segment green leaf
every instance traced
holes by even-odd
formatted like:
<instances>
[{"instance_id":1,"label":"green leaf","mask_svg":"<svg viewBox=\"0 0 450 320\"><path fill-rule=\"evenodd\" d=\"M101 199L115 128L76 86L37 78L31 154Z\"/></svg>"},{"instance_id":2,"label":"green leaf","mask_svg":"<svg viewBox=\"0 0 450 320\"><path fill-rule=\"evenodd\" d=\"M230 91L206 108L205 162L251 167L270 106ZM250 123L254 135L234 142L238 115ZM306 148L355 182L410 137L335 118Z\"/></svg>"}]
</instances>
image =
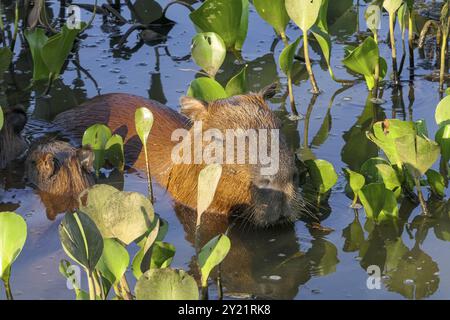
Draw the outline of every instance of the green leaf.
<instances>
[{"instance_id":1,"label":"green leaf","mask_svg":"<svg viewBox=\"0 0 450 320\"><path fill-rule=\"evenodd\" d=\"M165 268L169 267L172 261L176 251L176 248L172 244L165 242L157 241L153 244L150 264L150 268Z\"/></svg>"},{"instance_id":2,"label":"green leaf","mask_svg":"<svg viewBox=\"0 0 450 320\"><path fill-rule=\"evenodd\" d=\"M25 243L27 236L27 226L25 220L19 215L13 212L0 212L0 278L6 282L7 282L10 276L11 268L12 265L19 255Z\"/></svg>"},{"instance_id":3,"label":"green leaf","mask_svg":"<svg viewBox=\"0 0 450 320\"><path fill-rule=\"evenodd\" d=\"M361 172L365 177L367 182L369 183L382 182L383 180L381 176L381 174L377 167L378 164L383 164L390 165L390 163L386 160L382 158L378 157L374 157L369 159L365 161L361 167Z\"/></svg>"},{"instance_id":4,"label":"green leaf","mask_svg":"<svg viewBox=\"0 0 450 320\"><path fill-rule=\"evenodd\" d=\"M243 6L246 2L242 0L206 0L198 9L193 12L191 12L189 16L193 23L203 32L215 32L222 38L228 50L239 49L242 35L245 31L246 35L245 14L245 9Z\"/></svg>"},{"instance_id":5,"label":"green leaf","mask_svg":"<svg viewBox=\"0 0 450 320\"><path fill-rule=\"evenodd\" d=\"M206 211L213 201L214 197L222 172L222 166L219 164L209 164L200 171L198 179L197 202L197 226L201 225L200 224L202 214Z\"/></svg>"},{"instance_id":6,"label":"green leaf","mask_svg":"<svg viewBox=\"0 0 450 320\"><path fill-rule=\"evenodd\" d=\"M138 281L135 289L137 300L199 300L199 295L198 288L195 279L184 271L167 268L162 269L151 269L141 276Z\"/></svg>"},{"instance_id":7,"label":"green leaf","mask_svg":"<svg viewBox=\"0 0 450 320\"><path fill-rule=\"evenodd\" d=\"M374 124L373 129L373 133L368 133L367 135L369 139L380 147L384 152L391 163L398 165L401 161L395 142L397 138L407 135L415 135L416 131L414 123L410 121L404 121L396 119L390 119L383 122L378 122Z\"/></svg>"},{"instance_id":8,"label":"green leaf","mask_svg":"<svg viewBox=\"0 0 450 320\"><path fill-rule=\"evenodd\" d=\"M391 15L395 14L398 9L399 9L403 2L403 0L384 0L383 2L383 6L390 15Z\"/></svg>"},{"instance_id":9,"label":"green leaf","mask_svg":"<svg viewBox=\"0 0 450 320\"><path fill-rule=\"evenodd\" d=\"M441 197L445 197L445 188L446 188L445 184L445 180L443 176L438 172L434 170L430 169L426 172L426 175L427 179L429 186L430 186L433 193Z\"/></svg>"},{"instance_id":10,"label":"green leaf","mask_svg":"<svg viewBox=\"0 0 450 320\"><path fill-rule=\"evenodd\" d=\"M363 204L366 214L368 218L373 219L378 222L398 217L398 210L397 201L395 195L392 191L387 189L383 183L370 183L362 188L358 194L362 204Z\"/></svg>"},{"instance_id":11,"label":"green leaf","mask_svg":"<svg viewBox=\"0 0 450 320\"><path fill-rule=\"evenodd\" d=\"M88 292L82 290L79 286L76 275L74 270L69 268L72 266L70 262L64 259L63 258L60 262L59 267L59 271L62 276L68 281L70 281L72 285L76 295L76 300L89 300L89 293L86 293Z\"/></svg>"},{"instance_id":12,"label":"green leaf","mask_svg":"<svg viewBox=\"0 0 450 320\"><path fill-rule=\"evenodd\" d=\"M274 28L278 35L284 34L285 31L290 19L287 13L285 5L285 0L254 0L253 3L259 15Z\"/></svg>"},{"instance_id":13,"label":"green leaf","mask_svg":"<svg viewBox=\"0 0 450 320\"><path fill-rule=\"evenodd\" d=\"M441 127L437 132L435 138L436 142L440 145L441 150L441 154L445 162L446 162L450 161L450 123L446 125Z\"/></svg>"},{"instance_id":14,"label":"green leaf","mask_svg":"<svg viewBox=\"0 0 450 320\"><path fill-rule=\"evenodd\" d=\"M0 131L3 127L4 123L4 116L3 111L1 105L0 108Z\"/></svg>"},{"instance_id":15,"label":"green leaf","mask_svg":"<svg viewBox=\"0 0 450 320\"><path fill-rule=\"evenodd\" d=\"M445 96L439 103L436 108L435 115L436 123L440 126L450 123L450 96Z\"/></svg>"},{"instance_id":16,"label":"green leaf","mask_svg":"<svg viewBox=\"0 0 450 320\"><path fill-rule=\"evenodd\" d=\"M201 67L210 77L214 77L220 68L224 61L226 56L226 47L224 42L221 37L217 34L213 32L208 32L204 33L200 33L195 36L192 41L191 49L192 57L197 65Z\"/></svg>"},{"instance_id":17,"label":"green leaf","mask_svg":"<svg viewBox=\"0 0 450 320\"><path fill-rule=\"evenodd\" d=\"M9 67L11 63L13 56L13 55L9 47L2 47L4 48L0 48L0 80L3 76L3 73L8 70Z\"/></svg>"},{"instance_id":18,"label":"green leaf","mask_svg":"<svg viewBox=\"0 0 450 320\"><path fill-rule=\"evenodd\" d=\"M238 34L235 45L235 49L239 51L241 51L244 43L246 39L248 31L249 15L249 1L247 0L241 0L242 2L242 12Z\"/></svg>"},{"instance_id":19,"label":"green leaf","mask_svg":"<svg viewBox=\"0 0 450 320\"><path fill-rule=\"evenodd\" d=\"M136 131L139 137L142 144L145 145L147 144L148 137L152 128L154 121L153 113L147 108L143 107L136 109L135 116L135 121Z\"/></svg>"},{"instance_id":20,"label":"green leaf","mask_svg":"<svg viewBox=\"0 0 450 320\"><path fill-rule=\"evenodd\" d=\"M389 164L377 164L376 167L378 171L378 174L381 179L379 182L383 182L385 184L386 188L392 191L393 191L397 198L399 198L401 194L402 189L401 187L401 183L394 168Z\"/></svg>"},{"instance_id":21,"label":"green leaf","mask_svg":"<svg viewBox=\"0 0 450 320\"><path fill-rule=\"evenodd\" d=\"M110 137L105 146L106 152L106 157L109 161L109 162L122 172L124 169L125 162L124 153L124 145L123 140L121 136L117 134L115 134Z\"/></svg>"},{"instance_id":22,"label":"green leaf","mask_svg":"<svg viewBox=\"0 0 450 320\"><path fill-rule=\"evenodd\" d=\"M125 273L129 265L130 259L128 252L119 242L113 239L109 238L104 240L104 247L102 255L97 265L97 269L104 278L107 279L110 285L116 285L121 279Z\"/></svg>"},{"instance_id":23,"label":"green leaf","mask_svg":"<svg viewBox=\"0 0 450 320\"><path fill-rule=\"evenodd\" d=\"M75 212L74 214L69 213L65 215L63 220L59 227L59 232L60 240L64 250L68 256L91 272L93 272L103 252L103 239L98 228L90 217L82 212Z\"/></svg>"},{"instance_id":24,"label":"green leaf","mask_svg":"<svg viewBox=\"0 0 450 320\"><path fill-rule=\"evenodd\" d=\"M105 162L106 149L106 145L108 141L112 135L111 131L106 125L100 124L95 124L85 130L82 139L82 146L90 145L94 153L94 167L97 173L104 164Z\"/></svg>"},{"instance_id":25,"label":"green leaf","mask_svg":"<svg viewBox=\"0 0 450 320\"><path fill-rule=\"evenodd\" d=\"M304 162L307 167L313 184L316 189L322 194L326 193L328 191L336 184L338 177L332 164L325 160L308 160Z\"/></svg>"},{"instance_id":26,"label":"green leaf","mask_svg":"<svg viewBox=\"0 0 450 320\"><path fill-rule=\"evenodd\" d=\"M346 174L347 179L350 186L350 187L355 194L357 194L365 184L365 180L364 176L360 174L349 169L345 168L344 171Z\"/></svg>"},{"instance_id":27,"label":"green leaf","mask_svg":"<svg viewBox=\"0 0 450 320\"><path fill-rule=\"evenodd\" d=\"M350 224L343 230L342 235L345 239L345 242L342 250L345 252L353 252L358 251L364 241L364 231L359 221L357 216L356 215L354 221Z\"/></svg>"},{"instance_id":28,"label":"green leaf","mask_svg":"<svg viewBox=\"0 0 450 320\"><path fill-rule=\"evenodd\" d=\"M48 38L45 34L44 30L40 28L37 28L32 31L26 30L24 33L25 37L28 42L32 56L33 62L33 81L43 80L47 80L49 76L50 72L42 57L42 50L43 46L48 42Z\"/></svg>"},{"instance_id":29,"label":"green leaf","mask_svg":"<svg viewBox=\"0 0 450 320\"><path fill-rule=\"evenodd\" d=\"M439 157L440 153L439 145L433 141L426 138L409 134L395 140L395 144L397 148L400 159L410 169L413 176L418 177L424 174L436 161Z\"/></svg>"},{"instance_id":30,"label":"green leaf","mask_svg":"<svg viewBox=\"0 0 450 320\"><path fill-rule=\"evenodd\" d=\"M132 272L136 279L139 279L143 273L150 269L151 265L152 247L155 241L161 241L167 228L163 225L161 225L161 219L157 218L154 224L153 228L150 229L147 236L142 239L138 244L141 248L136 254L132 262Z\"/></svg>"},{"instance_id":31,"label":"green leaf","mask_svg":"<svg viewBox=\"0 0 450 320\"><path fill-rule=\"evenodd\" d=\"M307 32L316 22L318 18L320 9L321 9L322 0L286 0L285 4L287 12L290 17L295 23L295 24L301 28L303 32Z\"/></svg>"},{"instance_id":32,"label":"green leaf","mask_svg":"<svg viewBox=\"0 0 450 320\"><path fill-rule=\"evenodd\" d=\"M229 80L225 88L226 94L229 96L233 96L243 94L247 92L247 76L246 78L247 64L240 72Z\"/></svg>"},{"instance_id":33,"label":"green leaf","mask_svg":"<svg viewBox=\"0 0 450 320\"><path fill-rule=\"evenodd\" d=\"M288 76L292 75L291 74L292 67L294 62L294 57L296 53L296 51L300 41L299 37L296 41L290 44L284 48L279 57L279 61L280 69Z\"/></svg>"},{"instance_id":34,"label":"green leaf","mask_svg":"<svg viewBox=\"0 0 450 320\"><path fill-rule=\"evenodd\" d=\"M230 250L231 244L230 240L227 236L222 234L215 237L202 247L198 255L198 261L201 272L201 278L202 286L206 288L207 284L208 278L213 268L220 264L225 258Z\"/></svg>"},{"instance_id":35,"label":"green leaf","mask_svg":"<svg viewBox=\"0 0 450 320\"><path fill-rule=\"evenodd\" d=\"M428 137L428 131L427 126L425 120L421 119L414 122L415 128L418 135L424 137L424 138Z\"/></svg>"},{"instance_id":36,"label":"green leaf","mask_svg":"<svg viewBox=\"0 0 450 320\"><path fill-rule=\"evenodd\" d=\"M96 185L84 191L80 196L81 202L80 209L91 217L99 229L104 238L116 238L127 245L140 237L148 231L154 220L154 212L152 204L148 198L136 192L123 192L107 185Z\"/></svg>"},{"instance_id":37,"label":"green leaf","mask_svg":"<svg viewBox=\"0 0 450 320\"><path fill-rule=\"evenodd\" d=\"M188 96L208 102L214 101L219 99L223 99L229 97L225 90L218 82L213 79L205 77L199 77L201 78L194 79L191 83L187 93Z\"/></svg>"}]
</instances>

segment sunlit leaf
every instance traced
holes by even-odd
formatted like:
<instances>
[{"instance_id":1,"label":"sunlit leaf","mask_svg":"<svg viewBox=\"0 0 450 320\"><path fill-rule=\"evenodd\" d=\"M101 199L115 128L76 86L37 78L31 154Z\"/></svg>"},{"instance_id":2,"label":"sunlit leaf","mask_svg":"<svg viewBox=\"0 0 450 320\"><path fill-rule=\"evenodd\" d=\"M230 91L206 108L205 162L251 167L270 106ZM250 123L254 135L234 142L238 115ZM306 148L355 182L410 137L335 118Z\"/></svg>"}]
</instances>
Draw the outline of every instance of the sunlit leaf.
<instances>
[{"instance_id":1,"label":"sunlit leaf","mask_svg":"<svg viewBox=\"0 0 450 320\"><path fill-rule=\"evenodd\" d=\"M292 68L294 61L294 57L296 53L297 48L301 38L297 38L296 41L295 41L284 48L279 57L279 61L280 69L288 76L290 76L292 69Z\"/></svg>"},{"instance_id":2,"label":"sunlit leaf","mask_svg":"<svg viewBox=\"0 0 450 320\"><path fill-rule=\"evenodd\" d=\"M395 14L395 12L399 9L403 2L403 0L384 0L383 2L383 6L389 14Z\"/></svg>"},{"instance_id":3,"label":"sunlit leaf","mask_svg":"<svg viewBox=\"0 0 450 320\"><path fill-rule=\"evenodd\" d=\"M135 291L137 300L198 300L199 296L198 288L195 279L184 271L167 268L162 269L151 269L141 276L136 285Z\"/></svg>"},{"instance_id":4,"label":"sunlit leaf","mask_svg":"<svg viewBox=\"0 0 450 320\"><path fill-rule=\"evenodd\" d=\"M332 164L325 160L319 160L310 160L304 161L307 167L313 184L316 189L322 194L326 193L329 190L336 184L338 177L336 173Z\"/></svg>"},{"instance_id":5,"label":"sunlit leaf","mask_svg":"<svg viewBox=\"0 0 450 320\"><path fill-rule=\"evenodd\" d=\"M318 18L320 9L321 8L322 0L286 0L285 3L287 12L291 19L301 28L303 32L306 32L314 25Z\"/></svg>"},{"instance_id":6,"label":"sunlit leaf","mask_svg":"<svg viewBox=\"0 0 450 320\"><path fill-rule=\"evenodd\" d=\"M224 42L221 37L217 34L213 32L209 32L205 33L200 33L194 36L191 47L192 57L197 65L201 67L205 71L212 77L214 77L220 68L225 59L226 53L226 47Z\"/></svg>"},{"instance_id":7,"label":"sunlit leaf","mask_svg":"<svg viewBox=\"0 0 450 320\"><path fill-rule=\"evenodd\" d=\"M443 126L437 131L435 138L436 142L440 145L441 150L441 154L443 158L446 162L450 161L450 123Z\"/></svg>"},{"instance_id":8,"label":"sunlit leaf","mask_svg":"<svg viewBox=\"0 0 450 320\"><path fill-rule=\"evenodd\" d=\"M107 279L110 285L115 285L120 281L122 277L125 273L129 265L130 259L128 252L119 242L113 239L107 238L109 239L104 239L104 247L102 255L97 265L97 269L104 278Z\"/></svg>"},{"instance_id":9,"label":"sunlit leaf","mask_svg":"<svg viewBox=\"0 0 450 320\"><path fill-rule=\"evenodd\" d=\"M153 113L147 108L143 107L136 109L135 116L135 121L136 131L139 137L142 144L145 145L147 144L148 137L152 128L154 120Z\"/></svg>"},{"instance_id":10,"label":"sunlit leaf","mask_svg":"<svg viewBox=\"0 0 450 320\"><path fill-rule=\"evenodd\" d=\"M272 26L279 35L283 34L290 20L286 10L285 4L285 0L254 0L253 3L259 15Z\"/></svg>"},{"instance_id":11,"label":"sunlit leaf","mask_svg":"<svg viewBox=\"0 0 450 320\"><path fill-rule=\"evenodd\" d=\"M356 195L362 187L363 187L365 183L365 179L363 175L360 174L349 169L345 168L344 171L346 174L348 182L352 190Z\"/></svg>"},{"instance_id":12,"label":"sunlit leaf","mask_svg":"<svg viewBox=\"0 0 450 320\"><path fill-rule=\"evenodd\" d=\"M450 96L445 96L439 103L436 108L435 114L435 118L436 122L439 126L441 126L450 122Z\"/></svg>"},{"instance_id":13,"label":"sunlit leaf","mask_svg":"<svg viewBox=\"0 0 450 320\"><path fill-rule=\"evenodd\" d=\"M201 217L202 215L208 208L213 201L216 190L222 173L222 166L219 164L212 164L208 165L200 171L198 179L197 202L197 225L200 225Z\"/></svg>"},{"instance_id":14,"label":"sunlit leaf","mask_svg":"<svg viewBox=\"0 0 450 320\"><path fill-rule=\"evenodd\" d=\"M106 153L106 157L110 163L120 170L121 171L125 170L124 169L125 160L124 155L124 145L123 140L121 136L117 134L115 134L110 137L105 146Z\"/></svg>"},{"instance_id":15,"label":"sunlit leaf","mask_svg":"<svg viewBox=\"0 0 450 320\"><path fill-rule=\"evenodd\" d=\"M229 97L225 90L218 82L213 79L205 77L201 77L192 81L187 92L187 95L194 98L209 102Z\"/></svg>"},{"instance_id":16,"label":"sunlit leaf","mask_svg":"<svg viewBox=\"0 0 450 320\"><path fill-rule=\"evenodd\" d=\"M243 94L247 92L247 79L246 75L247 69L247 64L240 72L229 80L225 88L226 94L229 96L233 96Z\"/></svg>"},{"instance_id":17,"label":"sunlit leaf","mask_svg":"<svg viewBox=\"0 0 450 320\"><path fill-rule=\"evenodd\" d=\"M230 250L231 244L230 239L225 235L218 235L205 244L199 253L198 257L198 261L201 272L202 286L206 288L209 275L213 268L220 264L225 258Z\"/></svg>"},{"instance_id":18,"label":"sunlit leaf","mask_svg":"<svg viewBox=\"0 0 450 320\"><path fill-rule=\"evenodd\" d=\"M97 173L104 164L105 162L106 150L106 145L108 141L112 135L111 131L106 125L100 124L96 124L86 129L83 135L82 142L83 146L89 145L92 149L94 153L94 167Z\"/></svg>"},{"instance_id":19,"label":"sunlit leaf","mask_svg":"<svg viewBox=\"0 0 450 320\"><path fill-rule=\"evenodd\" d=\"M25 220L17 214L13 212L0 212L0 278L6 282L10 278L11 266L17 258L21 251L25 243L27 236L27 226Z\"/></svg>"}]
</instances>

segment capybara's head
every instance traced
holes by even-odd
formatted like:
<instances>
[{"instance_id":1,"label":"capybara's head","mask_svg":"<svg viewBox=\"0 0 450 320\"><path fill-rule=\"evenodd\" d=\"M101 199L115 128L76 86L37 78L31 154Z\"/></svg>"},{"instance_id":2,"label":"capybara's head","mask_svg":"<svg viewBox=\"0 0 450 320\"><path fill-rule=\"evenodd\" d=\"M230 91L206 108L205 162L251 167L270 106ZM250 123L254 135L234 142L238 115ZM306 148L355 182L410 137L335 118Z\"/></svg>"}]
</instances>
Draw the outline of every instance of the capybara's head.
<instances>
[{"instance_id":1,"label":"capybara's head","mask_svg":"<svg viewBox=\"0 0 450 320\"><path fill-rule=\"evenodd\" d=\"M194 141L192 145L192 159L194 163L199 163L198 155L203 158L202 164L219 162L224 166L214 201L209 210L222 212L228 210L227 206L232 203L233 207L229 208L233 213L254 224L261 226L266 226L284 222L291 222L297 219L305 209L304 203L298 191L297 170L295 163L295 154L288 146L280 130L280 123L265 101L275 94L276 87L272 85L257 93L236 96L208 103L189 97L181 97L181 112L190 118L193 124L190 130L190 135ZM203 153L197 154L195 144L200 131L203 138Z\"/></svg>"},{"instance_id":2,"label":"capybara's head","mask_svg":"<svg viewBox=\"0 0 450 320\"><path fill-rule=\"evenodd\" d=\"M26 160L26 176L27 182L37 189L51 194L60 195L72 195L76 196L82 191L93 184L93 164L94 154L90 147L85 147L78 149L72 147L69 143L55 140L37 142L30 150Z\"/></svg>"},{"instance_id":3,"label":"capybara's head","mask_svg":"<svg viewBox=\"0 0 450 320\"><path fill-rule=\"evenodd\" d=\"M27 144L22 135L22 131L24 128L27 121L27 116L25 110L20 106L4 109L4 124L0 132L0 170L6 167L8 163L21 156L27 148Z\"/></svg>"}]
</instances>

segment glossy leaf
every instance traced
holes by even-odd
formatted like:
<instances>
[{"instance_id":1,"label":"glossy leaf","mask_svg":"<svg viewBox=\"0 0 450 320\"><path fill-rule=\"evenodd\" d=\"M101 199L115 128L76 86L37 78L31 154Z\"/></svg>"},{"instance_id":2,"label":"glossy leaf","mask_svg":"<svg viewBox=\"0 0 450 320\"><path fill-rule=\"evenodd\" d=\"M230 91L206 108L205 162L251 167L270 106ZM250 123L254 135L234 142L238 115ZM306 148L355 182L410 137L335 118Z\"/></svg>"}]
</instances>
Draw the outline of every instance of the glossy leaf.
<instances>
[{"instance_id":1,"label":"glossy leaf","mask_svg":"<svg viewBox=\"0 0 450 320\"><path fill-rule=\"evenodd\" d=\"M361 188L365 185L365 180L364 176L356 172L346 168L345 167L344 171L346 174L347 179L350 186L350 187L355 194L357 194Z\"/></svg>"},{"instance_id":2,"label":"glossy leaf","mask_svg":"<svg viewBox=\"0 0 450 320\"><path fill-rule=\"evenodd\" d=\"M94 153L94 167L97 173L104 164L105 162L106 150L106 145L109 139L111 139L112 134L110 129L106 125L100 124L95 124L87 129L84 133L82 139L82 146L90 145Z\"/></svg>"},{"instance_id":3,"label":"glossy leaf","mask_svg":"<svg viewBox=\"0 0 450 320\"><path fill-rule=\"evenodd\" d=\"M450 123L443 126L437 131L435 139L436 141L440 146L441 150L441 154L443 158L446 162L450 161Z\"/></svg>"},{"instance_id":4,"label":"glossy leaf","mask_svg":"<svg viewBox=\"0 0 450 320\"><path fill-rule=\"evenodd\" d=\"M128 252L119 242L113 239L109 238L104 240L104 247L102 255L97 265L97 269L104 278L107 279L110 285L116 285L120 281L122 277L125 273L129 265L130 259Z\"/></svg>"},{"instance_id":5,"label":"glossy leaf","mask_svg":"<svg viewBox=\"0 0 450 320\"><path fill-rule=\"evenodd\" d=\"M229 96L233 96L243 94L247 92L247 78L246 74L247 72L247 64L240 72L229 80L225 88L226 94Z\"/></svg>"},{"instance_id":6,"label":"glossy leaf","mask_svg":"<svg viewBox=\"0 0 450 320\"><path fill-rule=\"evenodd\" d=\"M400 197L401 193L401 183L398 177L396 172L392 167L391 165L387 164L378 164L377 163L376 168L378 171L378 175L382 179L379 181L384 183L387 189L393 191L397 198Z\"/></svg>"},{"instance_id":7,"label":"glossy leaf","mask_svg":"<svg viewBox=\"0 0 450 320\"><path fill-rule=\"evenodd\" d=\"M390 163L386 160L380 157L375 157L369 159L365 161L361 167L361 172L365 177L368 183L381 182L382 182L382 179L381 174L377 167L378 164L383 164L390 165Z\"/></svg>"},{"instance_id":8,"label":"glossy leaf","mask_svg":"<svg viewBox=\"0 0 450 320\"><path fill-rule=\"evenodd\" d=\"M68 256L91 272L94 270L103 252L103 239L99 230L92 219L87 215L81 212L76 212L72 214L66 214L62 222L59 227L59 232L60 240L64 250Z\"/></svg>"},{"instance_id":9,"label":"glossy leaf","mask_svg":"<svg viewBox=\"0 0 450 320\"><path fill-rule=\"evenodd\" d=\"M40 28L37 28L32 31L28 30L27 29L24 33L26 39L29 45L32 56L33 62L33 80L37 81L40 80L47 80L49 76L50 72L43 59L42 54L42 50L43 46L48 42L48 38L45 34L44 30Z\"/></svg>"},{"instance_id":10,"label":"glossy leaf","mask_svg":"<svg viewBox=\"0 0 450 320\"><path fill-rule=\"evenodd\" d=\"M395 195L392 191L387 189L383 183L372 183L363 187L358 194L362 204L363 204L367 217L373 219L378 222L398 217L398 210L397 201Z\"/></svg>"},{"instance_id":11,"label":"glossy leaf","mask_svg":"<svg viewBox=\"0 0 450 320\"><path fill-rule=\"evenodd\" d=\"M288 76L292 75L291 74L292 68L294 61L294 57L296 53L296 51L300 41L300 38L297 38L297 40L285 47L281 53L279 57L279 61L280 69Z\"/></svg>"},{"instance_id":12,"label":"glossy leaf","mask_svg":"<svg viewBox=\"0 0 450 320\"><path fill-rule=\"evenodd\" d=\"M403 0L384 0L383 2L383 6L389 14L395 14L398 9L399 9L403 2Z\"/></svg>"},{"instance_id":13,"label":"glossy leaf","mask_svg":"<svg viewBox=\"0 0 450 320\"><path fill-rule=\"evenodd\" d=\"M214 77L220 68L224 61L226 56L226 47L224 42L221 37L217 34L213 32L209 32L205 33L200 33L195 36L192 41L191 49L192 57L197 65L201 67L210 77Z\"/></svg>"},{"instance_id":14,"label":"glossy leaf","mask_svg":"<svg viewBox=\"0 0 450 320\"><path fill-rule=\"evenodd\" d=\"M80 197L83 201L79 208L90 216L98 227L101 233L104 238L117 238L127 245L141 236L148 231L154 219L154 214L153 207L149 199L139 193L133 192L122 192L110 186L104 185L95 185L82 193Z\"/></svg>"},{"instance_id":15,"label":"glossy leaf","mask_svg":"<svg viewBox=\"0 0 450 320\"><path fill-rule=\"evenodd\" d=\"M117 134L115 134L110 137L105 146L106 152L106 157L111 164L121 171L125 170L124 169L125 162L124 153L124 145L123 140L121 136Z\"/></svg>"},{"instance_id":16,"label":"glossy leaf","mask_svg":"<svg viewBox=\"0 0 450 320\"><path fill-rule=\"evenodd\" d=\"M150 268L164 268L169 267L172 261L176 251L176 248L172 244L165 242L157 241L153 244L150 264Z\"/></svg>"},{"instance_id":17,"label":"glossy leaf","mask_svg":"<svg viewBox=\"0 0 450 320\"><path fill-rule=\"evenodd\" d=\"M439 103L436 108L435 114L435 118L436 122L439 126L450 123L450 96L445 96Z\"/></svg>"},{"instance_id":18,"label":"glossy leaf","mask_svg":"<svg viewBox=\"0 0 450 320\"><path fill-rule=\"evenodd\" d=\"M162 269L151 269L141 276L136 285L135 291L137 300L198 300L199 296L198 288L195 279L184 271L167 268Z\"/></svg>"},{"instance_id":19,"label":"glossy leaf","mask_svg":"<svg viewBox=\"0 0 450 320\"><path fill-rule=\"evenodd\" d=\"M320 9L321 9L322 0L286 0L285 4L287 12L290 17L295 23L303 32L307 32L316 22L318 18Z\"/></svg>"},{"instance_id":20,"label":"glossy leaf","mask_svg":"<svg viewBox=\"0 0 450 320\"><path fill-rule=\"evenodd\" d=\"M332 164L325 160L306 160L305 163L307 167L313 184L316 189L322 194L326 193L328 191L336 184L338 177L336 173Z\"/></svg>"},{"instance_id":21,"label":"glossy leaf","mask_svg":"<svg viewBox=\"0 0 450 320\"><path fill-rule=\"evenodd\" d=\"M27 236L27 226L25 220L19 215L13 212L0 212L0 279L7 281L9 280L12 265L19 255L25 243Z\"/></svg>"},{"instance_id":22,"label":"glossy leaf","mask_svg":"<svg viewBox=\"0 0 450 320\"><path fill-rule=\"evenodd\" d=\"M427 181L433 192L435 194L441 197L445 197L445 188L446 188L445 184L445 180L443 176L438 172L434 170L430 169L426 172Z\"/></svg>"},{"instance_id":23,"label":"glossy leaf","mask_svg":"<svg viewBox=\"0 0 450 320\"><path fill-rule=\"evenodd\" d=\"M203 287L206 287L207 285L208 278L212 270L224 260L228 253L231 247L231 243L229 238L225 235L222 234L215 237L203 246L198 255L198 261L201 272L201 282Z\"/></svg>"},{"instance_id":24,"label":"glossy leaf","mask_svg":"<svg viewBox=\"0 0 450 320\"><path fill-rule=\"evenodd\" d=\"M286 10L285 4L285 0L254 0L253 3L259 15L274 28L278 35L284 34L285 31L290 19Z\"/></svg>"},{"instance_id":25,"label":"glossy leaf","mask_svg":"<svg viewBox=\"0 0 450 320\"><path fill-rule=\"evenodd\" d=\"M201 225L200 224L202 214L206 211L213 201L214 197L222 172L222 166L219 164L212 164L208 165L200 171L198 179L197 202L197 226Z\"/></svg>"},{"instance_id":26,"label":"glossy leaf","mask_svg":"<svg viewBox=\"0 0 450 320\"><path fill-rule=\"evenodd\" d=\"M142 144L145 145L147 144L148 137L152 128L154 120L153 113L147 108L143 107L136 109L135 116L135 121L136 131L139 137Z\"/></svg>"},{"instance_id":27,"label":"glossy leaf","mask_svg":"<svg viewBox=\"0 0 450 320\"><path fill-rule=\"evenodd\" d=\"M201 77L192 81L188 90L187 95L194 98L209 102L214 101L219 99L223 99L229 97L225 90L218 82L213 79L205 77Z\"/></svg>"}]
</instances>

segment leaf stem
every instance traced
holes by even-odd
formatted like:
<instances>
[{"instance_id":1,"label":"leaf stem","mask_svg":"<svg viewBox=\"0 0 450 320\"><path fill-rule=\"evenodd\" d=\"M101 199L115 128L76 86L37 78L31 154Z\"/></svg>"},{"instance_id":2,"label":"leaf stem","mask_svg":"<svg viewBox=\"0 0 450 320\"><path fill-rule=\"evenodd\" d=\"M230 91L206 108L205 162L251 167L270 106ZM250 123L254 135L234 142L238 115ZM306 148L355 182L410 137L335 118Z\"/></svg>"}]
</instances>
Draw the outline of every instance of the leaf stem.
<instances>
[{"instance_id":1,"label":"leaf stem","mask_svg":"<svg viewBox=\"0 0 450 320\"><path fill-rule=\"evenodd\" d=\"M151 171L149 163L148 155L147 146L148 145L144 144L144 149L147 173L148 181L148 191L152 205L154 204L154 197L152 185Z\"/></svg>"},{"instance_id":2,"label":"leaf stem","mask_svg":"<svg viewBox=\"0 0 450 320\"><path fill-rule=\"evenodd\" d=\"M313 72L309 55L309 48L308 35L307 31L304 31L303 33L304 45L303 43L304 49L304 55L306 66L313 89L312 92L315 94L319 94L320 92Z\"/></svg>"},{"instance_id":3,"label":"leaf stem","mask_svg":"<svg viewBox=\"0 0 450 320\"><path fill-rule=\"evenodd\" d=\"M10 285L9 276L7 276L6 279L3 279L5 290L7 300L14 300L11 289Z\"/></svg>"},{"instance_id":4,"label":"leaf stem","mask_svg":"<svg viewBox=\"0 0 450 320\"><path fill-rule=\"evenodd\" d=\"M446 56L448 37L448 33L444 29L443 33L441 45L440 62L440 68L439 85L439 89L441 93L445 90L443 89L445 74Z\"/></svg>"},{"instance_id":5,"label":"leaf stem","mask_svg":"<svg viewBox=\"0 0 450 320\"><path fill-rule=\"evenodd\" d=\"M391 45L392 57L393 77L394 85L398 85L398 81L397 57L396 46L394 30L395 26L395 14L390 14L389 17L390 41Z\"/></svg>"},{"instance_id":6,"label":"leaf stem","mask_svg":"<svg viewBox=\"0 0 450 320\"><path fill-rule=\"evenodd\" d=\"M296 107L294 95L293 90L291 73L289 69L287 76L288 80L288 89L290 100L291 109L294 114L294 115L298 115L298 112ZM283 32L281 35L282 40L286 48L289 44L285 33Z\"/></svg>"},{"instance_id":7,"label":"leaf stem","mask_svg":"<svg viewBox=\"0 0 450 320\"><path fill-rule=\"evenodd\" d=\"M126 279L125 274L124 274L121 279L120 282L120 286L122 290L122 295L125 300L133 300L133 295L132 295L128 285L128 283Z\"/></svg>"},{"instance_id":8,"label":"leaf stem","mask_svg":"<svg viewBox=\"0 0 450 320\"><path fill-rule=\"evenodd\" d=\"M420 181L418 177L414 177L414 179L416 186L418 194L418 197L422 208L423 214L427 216L429 215L428 211L424 198L421 188Z\"/></svg>"}]
</instances>

